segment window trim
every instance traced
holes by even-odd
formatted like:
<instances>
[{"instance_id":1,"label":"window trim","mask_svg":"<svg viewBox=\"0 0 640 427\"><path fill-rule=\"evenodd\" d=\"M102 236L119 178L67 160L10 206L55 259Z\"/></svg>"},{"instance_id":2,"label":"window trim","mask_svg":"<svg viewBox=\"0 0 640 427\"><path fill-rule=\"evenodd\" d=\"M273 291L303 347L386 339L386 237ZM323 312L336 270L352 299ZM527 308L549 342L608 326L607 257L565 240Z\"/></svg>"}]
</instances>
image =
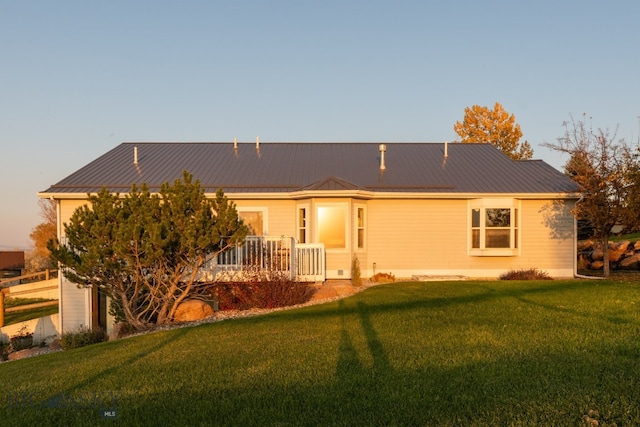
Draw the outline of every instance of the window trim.
<instances>
[{"instance_id":1,"label":"window trim","mask_svg":"<svg viewBox=\"0 0 640 427\"><path fill-rule=\"evenodd\" d=\"M505 199L480 199L470 200L467 207L468 216L467 237L468 256L516 256L520 254L522 244L521 235L521 204L519 200L509 198ZM510 209L510 235L509 239L510 243L510 248L488 248L485 241L487 228L485 222L485 213L487 209ZM473 248L473 229L480 229L480 248ZM473 227L473 210L480 209L480 218L479 227Z\"/></svg>"},{"instance_id":2,"label":"window trim","mask_svg":"<svg viewBox=\"0 0 640 427\"><path fill-rule=\"evenodd\" d=\"M296 207L296 241L299 243L310 243L310 206L307 202L307 204L298 204ZM300 211L304 209L305 213L305 221L304 225L301 224L300 217ZM304 229L304 241L300 241L300 234Z\"/></svg>"},{"instance_id":3,"label":"window trim","mask_svg":"<svg viewBox=\"0 0 640 427\"><path fill-rule=\"evenodd\" d=\"M355 234L354 239L354 251L366 251L367 245L367 212L366 205L362 204L354 204L354 217L353 221ZM362 226L360 226L359 221L359 217L358 215L360 210L362 210ZM360 240L359 231L362 230L362 244L360 247Z\"/></svg>"}]
</instances>

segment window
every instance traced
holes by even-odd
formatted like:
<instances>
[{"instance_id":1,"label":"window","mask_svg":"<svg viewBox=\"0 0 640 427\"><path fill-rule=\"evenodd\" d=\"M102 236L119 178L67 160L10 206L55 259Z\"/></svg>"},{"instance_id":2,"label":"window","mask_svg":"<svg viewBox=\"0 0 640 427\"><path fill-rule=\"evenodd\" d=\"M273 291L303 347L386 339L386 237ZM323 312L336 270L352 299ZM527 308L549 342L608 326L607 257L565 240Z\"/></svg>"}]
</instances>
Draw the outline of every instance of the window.
<instances>
[{"instance_id":1,"label":"window","mask_svg":"<svg viewBox=\"0 0 640 427\"><path fill-rule=\"evenodd\" d=\"M318 232L318 241L324 244L327 249L345 249L347 246L347 212L346 205L329 205L327 206L319 206L317 210Z\"/></svg>"},{"instance_id":2,"label":"window","mask_svg":"<svg viewBox=\"0 0 640 427\"><path fill-rule=\"evenodd\" d=\"M363 249L365 245L365 209L362 207L357 207L356 225L357 241L357 249Z\"/></svg>"},{"instance_id":3,"label":"window","mask_svg":"<svg viewBox=\"0 0 640 427\"><path fill-rule=\"evenodd\" d=\"M472 255L493 255L497 256L516 255L519 245L518 209L512 200L498 201L480 200L471 203L471 227L470 246Z\"/></svg>"},{"instance_id":4,"label":"window","mask_svg":"<svg viewBox=\"0 0 640 427\"><path fill-rule=\"evenodd\" d=\"M307 207L302 207L298 208L297 225L297 237L299 243L306 243L307 239L306 240L307 226Z\"/></svg>"},{"instance_id":5,"label":"window","mask_svg":"<svg viewBox=\"0 0 640 427\"><path fill-rule=\"evenodd\" d=\"M262 208L246 208L244 209L238 208L238 215L249 228L249 235L263 236L268 234L265 228L266 218L266 209Z\"/></svg>"}]
</instances>

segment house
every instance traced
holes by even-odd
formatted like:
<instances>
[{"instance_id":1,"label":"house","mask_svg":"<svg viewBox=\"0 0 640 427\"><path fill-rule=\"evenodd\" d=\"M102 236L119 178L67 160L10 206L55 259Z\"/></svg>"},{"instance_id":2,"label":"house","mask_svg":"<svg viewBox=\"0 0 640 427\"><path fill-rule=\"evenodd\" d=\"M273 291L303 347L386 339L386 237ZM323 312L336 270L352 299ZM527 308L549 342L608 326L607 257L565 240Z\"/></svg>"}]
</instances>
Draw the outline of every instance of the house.
<instances>
[{"instance_id":1,"label":"house","mask_svg":"<svg viewBox=\"0 0 640 427\"><path fill-rule=\"evenodd\" d=\"M20 276L25 267L25 256L24 251L0 251L0 279L3 279Z\"/></svg>"},{"instance_id":2,"label":"house","mask_svg":"<svg viewBox=\"0 0 640 427\"><path fill-rule=\"evenodd\" d=\"M151 191L157 191L161 183L181 178L184 169L198 179L207 194L213 196L219 187L235 203L239 214L258 236L290 236L297 244L323 243L325 260L324 275L327 279L349 279L352 256L357 256L363 278L382 271L403 279L415 276L456 276L494 278L510 270L538 268L555 277L572 277L575 266L575 221L571 211L579 197L577 184L541 160L513 161L490 144L429 143L263 143L252 143L123 143L39 194L58 202L59 234L75 209L86 202L87 193L97 193L103 186L114 192L126 193L133 184L147 183ZM61 278L61 311L63 330L95 324L95 313L106 309L89 291L79 289Z\"/></svg>"}]
</instances>

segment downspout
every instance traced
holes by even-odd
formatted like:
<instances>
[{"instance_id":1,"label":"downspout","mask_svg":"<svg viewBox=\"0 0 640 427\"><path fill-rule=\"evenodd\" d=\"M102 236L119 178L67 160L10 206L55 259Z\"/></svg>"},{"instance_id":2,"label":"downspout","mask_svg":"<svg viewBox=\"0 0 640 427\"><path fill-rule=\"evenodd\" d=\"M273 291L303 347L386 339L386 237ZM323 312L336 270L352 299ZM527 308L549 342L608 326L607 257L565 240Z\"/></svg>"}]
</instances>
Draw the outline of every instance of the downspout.
<instances>
[{"instance_id":1,"label":"downspout","mask_svg":"<svg viewBox=\"0 0 640 427\"><path fill-rule=\"evenodd\" d=\"M577 269L577 242L578 238L577 223L577 218L574 214L574 235L573 244L574 248L573 253L574 253L573 260L573 272L574 278L587 279L596 279L600 280L605 278L603 277L589 276L578 274ZM584 200L584 194L582 194L579 199L575 204L576 206Z\"/></svg>"},{"instance_id":2,"label":"downspout","mask_svg":"<svg viewBox=\"0 0 640 427\"><path fill-rule=\"evenodd\" d=\"M61 267L58 261L58 275L57 279L58 285L58 324L60 336L62 334L63 328L63 301L62 280L63 276ZM61 218L61 205L60 200L56 200L52 195L50 200L55 201L56 205L56 236L58 240L60 240L62 231Z\"/></svg>"}]
</instances>

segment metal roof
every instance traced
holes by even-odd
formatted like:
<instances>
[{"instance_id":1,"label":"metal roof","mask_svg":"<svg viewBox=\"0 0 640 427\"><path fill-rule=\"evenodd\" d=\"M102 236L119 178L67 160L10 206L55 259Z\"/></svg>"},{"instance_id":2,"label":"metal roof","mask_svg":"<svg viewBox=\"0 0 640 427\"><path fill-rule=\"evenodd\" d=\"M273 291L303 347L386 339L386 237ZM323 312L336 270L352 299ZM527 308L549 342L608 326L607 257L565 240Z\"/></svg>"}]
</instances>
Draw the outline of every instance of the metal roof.
<instances>
[{"instance_id":1,"label":"metal roof","mask_svg":"<svg viewBox=\"0 0 640 427\"><path fill-rule=\"evenodd\" d=\"M192 174L207 192L214 192L221 187L225 193L288 193L298 191L352 191L426 193L576 193L578 186L566 176L541 160L513 161L490 144L472 144L448 143L445 157L445 143L386 143L384 158L386 169L381 170L379 143L262 143L258 146L254 143L238 143L236 149L233 143L123 143L98 158L42 192L46 194L65 193L94 193L105 187L114 192L127 192L132 185L146 183L151 191L156 191L162 183L181 179L184 170ZM137 153L137 164L133 161Z\"/></svg>"}]
</instances>

